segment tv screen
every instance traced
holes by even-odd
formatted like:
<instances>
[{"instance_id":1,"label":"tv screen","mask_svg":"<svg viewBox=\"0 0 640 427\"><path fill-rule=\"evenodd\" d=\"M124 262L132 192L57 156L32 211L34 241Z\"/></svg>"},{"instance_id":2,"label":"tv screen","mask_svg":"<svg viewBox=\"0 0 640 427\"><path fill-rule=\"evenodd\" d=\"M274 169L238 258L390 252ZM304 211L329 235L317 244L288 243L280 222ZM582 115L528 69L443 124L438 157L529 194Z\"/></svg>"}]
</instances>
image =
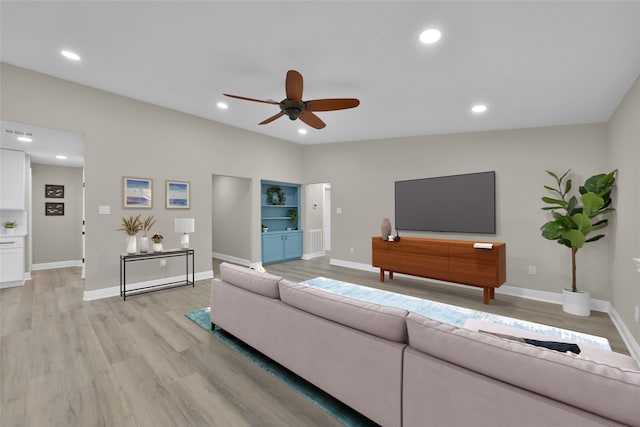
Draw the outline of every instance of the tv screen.
<instances>
[{"instance_id":1,"label":"tv screen","mask_svg":"<svg viewBox=\"0 0 640 427\"><path fill-rule=\"evenodd\" d=\"M495 171L401 181L395 181L395 225L397 230L412 230L444 232L496 234L495 205Z\"/></svg>"}]
</instances>

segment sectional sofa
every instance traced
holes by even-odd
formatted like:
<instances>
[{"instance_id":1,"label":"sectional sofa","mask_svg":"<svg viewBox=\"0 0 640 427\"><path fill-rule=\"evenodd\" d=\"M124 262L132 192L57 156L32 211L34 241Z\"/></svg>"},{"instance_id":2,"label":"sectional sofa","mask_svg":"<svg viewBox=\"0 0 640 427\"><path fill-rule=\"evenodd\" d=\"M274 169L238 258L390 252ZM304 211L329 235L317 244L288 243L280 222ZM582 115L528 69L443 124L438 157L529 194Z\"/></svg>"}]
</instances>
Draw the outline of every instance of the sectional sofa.
<instances>
[{"instance_id":1,"label":"sectional sofa","mask_svg":"<svg viewBox=\"0 0 640 427\"><path fill-rule=\"evenodd\" d=\"M631 357L614 353L605 361L580 358L485 333L449 325L400 309L355 300L289 281L277 276L223 263L220 278L213 279L211 287L211 323L235 336L382 426L579 426L640 426L640 368Z\"/></svg>"}]
</instances>

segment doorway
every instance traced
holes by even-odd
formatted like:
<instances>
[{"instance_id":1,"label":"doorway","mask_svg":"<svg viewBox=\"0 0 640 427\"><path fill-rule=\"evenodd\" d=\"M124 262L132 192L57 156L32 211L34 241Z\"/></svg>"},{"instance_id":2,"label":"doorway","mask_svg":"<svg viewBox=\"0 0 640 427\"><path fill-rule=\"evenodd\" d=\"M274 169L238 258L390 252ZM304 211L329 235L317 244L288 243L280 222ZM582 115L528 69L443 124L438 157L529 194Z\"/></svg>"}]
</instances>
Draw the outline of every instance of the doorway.
<instances>
[{"instance_id":1,"label":"doorway","mask_svg":"<svg viewBox=\"0 0 640 427\"><path fill-rule=\"evenodd\" d=\"M25 260L25 269L28 276L32 270L68 267L82 267L82 277L84 277L84 255L85 251L84 228L85 219L84 170L84 157L85 139L83 134L4 120L0 122L2 128L1 145L5 148L22 151L27 155L26 184L27 199L24 210L21 214L22 221L27 225L27 234ZM64 246L67 251L61 251L59 246L60 236L54 233L63 234L63 240L72 243ZM53 215L47 215L46 208L48 202L57 208ZM47 185L55 187L59 193L47 195ZM48 244L49 240L56 243Z\"/></svg>"}]
</instances>

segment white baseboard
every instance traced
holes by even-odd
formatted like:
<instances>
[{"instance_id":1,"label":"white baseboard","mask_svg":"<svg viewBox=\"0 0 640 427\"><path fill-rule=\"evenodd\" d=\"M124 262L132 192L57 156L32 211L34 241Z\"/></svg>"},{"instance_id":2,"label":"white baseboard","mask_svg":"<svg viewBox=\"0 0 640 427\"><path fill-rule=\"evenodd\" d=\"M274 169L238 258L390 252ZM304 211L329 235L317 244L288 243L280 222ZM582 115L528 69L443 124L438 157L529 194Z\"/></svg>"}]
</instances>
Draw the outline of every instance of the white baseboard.
<instances>
[{"instance_id":1,"label":"white baseboard","mask_svg":"<svg viewBox=\"0 0 640 427\"><path fill-rule=\"evenodd\" d=\"M608 313L613 322L621 336L631 355L640 365L640 345L635 339L628 328L615 309L611 306L610 310Z\"/></svg>"},{"instance_id":2,"label":"white baseboard","mask_svg":"<svg viewBox=\"0 0 640 427\"><path fill-rule=\"evenodd\" d=\"M236 264L251 267L257 264L258 263L253 263L249 260L228 255L220 253L214 252L212 252L212 258L216 258L221 260L230 262Z\"/></svg>"},{"instance_id":3,"label":"white baseboard","mask_svg":"<svg viewBox=\"0 0 640 427\"><path fill-rule=\"evenodd\" d=\"M32 271L44 270L61 268L72 267L82 267L82 260L69 260L67 261L53 262L32 264Z\"/></svg>"},{"instance_id":4,"label":"white baseboard","mask_svg":"<svg viewBox=\"0 0 640 427\"><path fill-rule=\"evenodd\" d=\"M23 281L25 280L18 280L14 281L0 282L0 289L5 289L15 287L23 286L25 282Z\"/></svg>"},{"instance_id":5,"label":"white baseboard","mask_svg":"<svg viewBox=\"0 0 640 427\"><path fill-rule=\"evenodd\" d=\"M321 252L319 252L304 254L302 257L303 260L309 260L314 258L321 257L325 256L327 254L323 251Z\"/></svg>"},{"instance_id":6,"label":"white baseboard","mask_svg":"<svg viewBox=\"0 0 640 427\"><path fill-rule=\"evenodd\" d=\"M89 301L117 296L120 296L120 285L91 291L84 290L83 301ZM159 285L166 282L175 282L184 280L185 275L180 275L178 276L170 277L137 283L127 284L127 290L134 290L150 286ZM210 279L213 278L213 270L201 272L195 272L195 281Z\"/></svg>"}]
</instances>

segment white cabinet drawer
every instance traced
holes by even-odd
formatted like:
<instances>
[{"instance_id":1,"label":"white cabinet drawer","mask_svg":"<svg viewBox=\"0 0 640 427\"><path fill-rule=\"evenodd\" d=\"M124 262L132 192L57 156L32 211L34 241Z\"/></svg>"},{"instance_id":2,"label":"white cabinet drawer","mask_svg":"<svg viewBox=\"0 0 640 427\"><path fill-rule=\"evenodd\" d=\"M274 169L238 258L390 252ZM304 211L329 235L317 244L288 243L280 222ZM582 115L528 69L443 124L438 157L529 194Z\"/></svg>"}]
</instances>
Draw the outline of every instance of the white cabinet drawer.
<instances>
[{"instance_id":1,"label":"white cabinet drawer","mask_svg":"<svg viewBox=\"0 0 640 427\"><path fill-rule=\"evenodd\" d=\"M0 240L0 282L22 282L24 278L24 265L25 261L24 244L24 237L9 237L3 236Z\"/></svg>"},{"instance_id":2,"label":"white cabinet drawer","mask_svg":"<svg viewBox=\"0 0 640 427\"><path fill-rule=\"evenodd\" d=\"M0 250L4 249L23 248L24 246L24 239L23 237L19 237L11 238L4 237L0 238Z\"/></svg>"}]
</instances>

